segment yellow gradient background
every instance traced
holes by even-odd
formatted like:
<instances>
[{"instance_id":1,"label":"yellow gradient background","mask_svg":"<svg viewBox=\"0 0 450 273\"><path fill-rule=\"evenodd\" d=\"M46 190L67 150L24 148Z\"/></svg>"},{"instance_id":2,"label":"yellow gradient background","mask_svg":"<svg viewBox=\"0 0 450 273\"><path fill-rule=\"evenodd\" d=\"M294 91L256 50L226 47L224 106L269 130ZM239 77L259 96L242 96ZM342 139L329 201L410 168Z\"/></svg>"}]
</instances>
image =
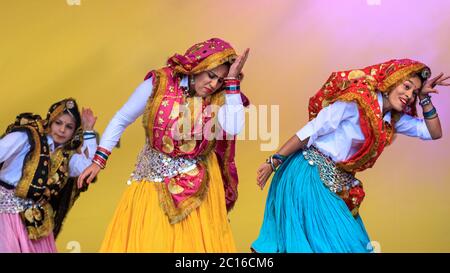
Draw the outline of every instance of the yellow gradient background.
<instances>
[{"instance_id":1,"label":"yellow gradient background","mask_svg":"<svg viewBox=\"0 0 450 273\"><path fill-rule=\"evenodd\" d=\"M394 58L414 58L427 63L433 71L450 73L449 34L450 22L448 1L367 0L317 1L284 0L276 1L263 0L245 1L240 0L212 1L79 0L80 5L69 5L67 0L0 0L0 127L4 128L13 121L17 113L28 111L44 114L53 102L69 96L75 97L81 106L91 107L98 116L96 129L102 133L108 122L139 84L149 70L163 66L167 58L176 52L182 53L192 44L217 36L228 41L240 52L249 47L251 51L245 70L246 77L241 87L254 105L279 105L279 146L306 123L308 98L322 85L332 71L362 67ZM397 137L393 145L387 148L374 167L357 176L364 182L366 197L361 209L361 214L371 239L378 242L382 252L450 252L450 216L449 119L450 88L441 88L441 93L432 97L441 119L444 137L437 141L427 142L402 136ZM120 149L114 150L106 167L88 193L82 195L69 215L57 243L59 252L69 252L72 241L78 242L82 252L98 252L105 231L135 163L138 152L144 143L144 133L139 118L122 136ZM259 134L257 140L241 140L237 147L237 162L240 178L239 199L230 217L236 243L240 252L249 252L249 246L258 235L268 188L261 192L256 186L255 175L257 167L274 151L261 151L261 144L266 143Z\"/></svg>"}]
</instances>

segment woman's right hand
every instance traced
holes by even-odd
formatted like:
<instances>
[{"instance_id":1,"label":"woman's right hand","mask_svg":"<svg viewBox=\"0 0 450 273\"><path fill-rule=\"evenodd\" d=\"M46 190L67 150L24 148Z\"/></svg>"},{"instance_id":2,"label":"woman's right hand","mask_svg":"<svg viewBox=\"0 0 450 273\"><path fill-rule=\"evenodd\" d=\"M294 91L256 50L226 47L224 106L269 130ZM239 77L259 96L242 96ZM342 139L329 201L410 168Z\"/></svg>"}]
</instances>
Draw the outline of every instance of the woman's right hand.
<instances>
[{"instance_id":1,"label":"woman's right hand","mask_svg":"<svg viewBox=\"0 0 450 273\"><path fill-rule=\"evenodd\" d=\"M92 131L95 125L97 118L98 117L95 117L93 112L90 108L86 108L86 110L83 106L81 116L83 130L86 131Z\"/></svg>"},{"instance_id":2,"label":"woman's right hand","mask_svg":"<svg viewBox=\"0 0 450 273\"><path fill-rule=\"evenodd\" d=\"M271 165L268 163L264 163L258 168L257 175L257 184L261 189L261 191L264 187L273 170L272 169Z\"/></svg>"},{"instance_id":3,"label":"woman's right hand","mask_svg":"<svg viewBox=\"0 0 450 273\"><path fill-rule=\"evenodd\" d=\"M94 163L93 163L88 167L86 168L78 178L77 183L78 189L82 188L84 182L89 185L92 181L97 175L100 171L101 170L100 166Z\"/></svg>"},{"instance_id":4,"label":"woman's right hand","mask_svg":"<svg viewBox=\"0 0 450 273\"><path fill-rule=\"evenodd\" d=\"M243 67L244 66L249 54L249 48L247 48L242 55L239 55L231 66L228 73L227 77L236 78L237 78L241 75Z\"/></svg>"},{"instance_id":5,"label":"woman's right hand","mask_svg":"<svg viewBox=\"0 0 450 273\"><path fill-rule=\"evenodd\" d=\"M450 86L450 83L446 83L445 81L449 79L450 79L450 76L445 76L444 73L440 73L439 75L425 82L425 83L420 90L419 97L424 97L422 96L429 95L429 93L434 93L438 94L440 92L434 87L439 86Z\"/></svg>"}]
</instances>

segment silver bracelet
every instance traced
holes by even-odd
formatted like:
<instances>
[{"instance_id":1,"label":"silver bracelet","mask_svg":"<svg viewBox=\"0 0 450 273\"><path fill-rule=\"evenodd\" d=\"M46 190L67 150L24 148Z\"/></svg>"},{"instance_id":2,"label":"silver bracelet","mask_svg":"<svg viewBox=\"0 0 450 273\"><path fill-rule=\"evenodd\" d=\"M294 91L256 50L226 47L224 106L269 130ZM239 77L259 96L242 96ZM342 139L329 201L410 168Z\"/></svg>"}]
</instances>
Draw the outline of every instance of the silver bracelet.
<instances>
[{"instance_id":1,"label":"silver bracelet","mask_svg":"<svg viewBox=\"0 0 450 273\"><path fill-rule=\"evenodd\" d=\"M271 167L273 172L275 172L277 169L274 164L273 161L273 159L272 154L266 161L267 164L270 164Z\"/></svg>"},{"instance_id":2,"label":"silver bracelet","mask_svg":"<svg viewBox=\"0 0 450 273\"><path fill-rule=\"evenodd\" d=\"M419 104L423 107L431 103L431 96L427 95L424 98L419 101Z\"/></svg>"}]
</instances>

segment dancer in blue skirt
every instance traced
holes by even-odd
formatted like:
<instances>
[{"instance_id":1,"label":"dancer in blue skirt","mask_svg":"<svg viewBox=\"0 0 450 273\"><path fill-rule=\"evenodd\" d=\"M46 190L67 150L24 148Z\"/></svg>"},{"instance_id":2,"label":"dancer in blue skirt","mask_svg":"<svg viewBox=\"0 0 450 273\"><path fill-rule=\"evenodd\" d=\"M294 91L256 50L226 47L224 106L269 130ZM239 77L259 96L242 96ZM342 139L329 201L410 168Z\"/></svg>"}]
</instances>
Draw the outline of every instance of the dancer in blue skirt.
<instances>
[{"instance_id":1,"label":"dancer in blue skirt","mask_svg":"<svg viewBox=\"0 0 450 273\"><path fill-rule=\"evenodd\" d=\"M391 143L394 135L398 133L427 140L440 138L442 134L439 118L436 110L431 101L430 93L437 93L435 86L450 86L445 81L450 78L441 74L431 80L427 80L431 74L430 69L423 64L413 60L401 59L370 66L363 69L335 72L318 92L310 99L309 108L310 121L288 141L258 169L257 183L262 189L273 171L275 172L268 194L263 223L258 238L252 243L252 251L260 252L372 252L369 236L357 211L365 195L360 181L355 178L355 173L372 167L384 148ZM423 112L423 119L417 117L416 104L418 100Z\"/></svg>"}]
</instances>

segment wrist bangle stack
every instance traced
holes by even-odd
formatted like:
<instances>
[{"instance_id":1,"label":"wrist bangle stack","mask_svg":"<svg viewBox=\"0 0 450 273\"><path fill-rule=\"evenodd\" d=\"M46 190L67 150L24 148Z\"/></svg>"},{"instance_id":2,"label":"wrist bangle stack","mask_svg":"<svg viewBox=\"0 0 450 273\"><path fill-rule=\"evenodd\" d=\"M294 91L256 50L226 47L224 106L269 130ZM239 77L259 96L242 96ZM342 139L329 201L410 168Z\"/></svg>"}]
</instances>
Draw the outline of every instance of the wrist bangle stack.
<instances>
[{"instance_id":1,"label":"wrist bangle stack","mask_svg":"<svg viewBox=\"0 0 450 273\"><path fill-rule=\"evenodd\" d=\"M106 149L99 146L97 149L93 159L92 162L96 164L102 168L103 170L106 166L106 163L111 152Z\"/></svg>"},{"instance_id":2,"label":"wrist bangle stack","mask_svg":"<svg viewBox=\"0 0 450 273\"><path fill-rule=\"evenodd\" d=\"M236 78L230 77L226 77L225 79L224 77L225 87L225 93L228 94L240 94L240 80L239 80Z\"/></svg>"},{"instance_id":3,"label":"wrist bangle stack","mask_svg":"<svg viewBox=\"0 0 450 273\"><path fill-rule=\"evenodd\" d=\"M427 95L424 98L419 101L419 103L423 108L426 104L427 105L431 103L431 96Z\"/></svg>"},{"instance_id":4,"label":"wrist bangle stack","mask_svg":"<svg viewBox=\"0 0 450 273\"><path fill-rule=\"evenodd\" d=\"M275 159L281 160L280 161L283 163L287 158L288 157L280 154L279 154L275 154L271 156Z\"/></svg>"},{"instance_id":5,"label":"wrist bangle stack","mask_svg":"<svg viewBox=\"0 0 450 273\"><path fill-rule=\"evenodd\" d=\"M272 168L273 171L276 172L280 165L283 164L283 163L287 157L279 154L273 154L275 155L271 155L266 161L266 163L270 164ZM281 163L276 167L275 168L274 160L279 160Z\"/></svg>"},{"instance_id":6,"label":"wrist bangle stack","mask_svg":"<svg viewBox=\"0 0 450 273\"><path fill-rule=\"evenodd\" d=\"M274 164L272 156L270 156L266 161L266 163L270 164L271 167L273 172L276 172L277 169Z\"/></svg>"},{"instance_id":7,"label":"wrist bangle stack","mask_svg":"<svg viewBox=\"0 0 450 273\"><path fill-rule=\"evenodd\" d=\"M426 112L423 112L423 115L425 119L433 119L438 116L437 113L436 109L434 106L432 109Z\"/></svg>"},{"instance_id":8,"label":"wrist bangle stack","mask_svg":"<svg viewBox=\"0 0 450 273\"><path fill-rule=\"evenodd\" d=\"M83 139L86 140L92 139L96 139L97 135L95 131L84 131L83 134Z\"/></svg>"}]
</instances>

